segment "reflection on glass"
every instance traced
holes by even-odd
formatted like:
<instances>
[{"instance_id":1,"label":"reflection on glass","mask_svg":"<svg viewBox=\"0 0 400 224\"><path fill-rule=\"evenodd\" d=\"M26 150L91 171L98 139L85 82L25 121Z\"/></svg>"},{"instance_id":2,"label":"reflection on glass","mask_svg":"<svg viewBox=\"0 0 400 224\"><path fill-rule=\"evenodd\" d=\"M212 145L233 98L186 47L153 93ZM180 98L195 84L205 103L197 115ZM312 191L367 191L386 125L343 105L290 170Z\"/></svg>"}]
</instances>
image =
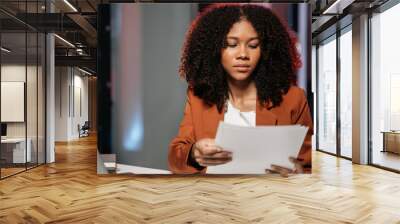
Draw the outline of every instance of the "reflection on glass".
<instances>
[{"instance_id":1,"label":"reflection on glass","mask_svg":"<svg viewBox=\"0 0 400 224\"><path fill-rule=\"evenodd\" d=\"M336 41L334 37L333 40L319 46L318 51L318 66L319 64L318 73L318 119L319 119L318 126L318 145L319 149L327 152L336 153Z\"/></svg>"},{"instance_id":2,"label":"reflection on glass","mask_svg":"<svg viewBox=\"0 0 400 224\"><path fill-rule=\"evenodd\" d=\"M400 89L400 67L398 53L400 49L398 42L400 38L400 31L392 28L398 26L398 21L400 21L400 5L397 5L382 13L374 15L371 20L372 24L372 69L371 86L372 90L371 105L371 116L372 124L371 128L372 138L372 163L398 170L400 170L400 141L386 142L388 145L384 145L384 137L383 132L400 131L400 107L399 103ZM395 149L399 149L398 153L394 153L385 146L395 144ZM396 135L400 135L400 133L393 132Z\"/></svg>"},{"instance_id":3,"label":"reflection on glass","mask_svg":"<svg viewBox=\"0 0 400 224\"><path fill-rule=\"evenodd\" d=\"M341 139L341 145L340 149L341 151L341 155L347 157L352 158L352 35L351 30L341 35L340 40L340 70L341 68L340 77L340 103Z\"/></svg>"}]
</instances>

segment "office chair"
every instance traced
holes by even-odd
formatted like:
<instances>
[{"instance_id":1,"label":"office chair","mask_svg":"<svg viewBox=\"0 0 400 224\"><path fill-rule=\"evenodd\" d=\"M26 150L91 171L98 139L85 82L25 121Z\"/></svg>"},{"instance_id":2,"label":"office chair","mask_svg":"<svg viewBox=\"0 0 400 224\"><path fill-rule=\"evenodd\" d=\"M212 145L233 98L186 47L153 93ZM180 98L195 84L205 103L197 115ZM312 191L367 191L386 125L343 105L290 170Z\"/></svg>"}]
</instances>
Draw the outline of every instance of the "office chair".
<instances>
[{"instance_id":1,"label":"office chair","mask_svg":"<svg viewBox=\"0 0 400 224\"><path fill-rule=\"evenodd\" d=\"M86 137L90 134L88 133L90 128L89 121L85 121L84 125L81 128L79 124L78 125L79 138L82 137Z\"/></svg>"}]
</instances>

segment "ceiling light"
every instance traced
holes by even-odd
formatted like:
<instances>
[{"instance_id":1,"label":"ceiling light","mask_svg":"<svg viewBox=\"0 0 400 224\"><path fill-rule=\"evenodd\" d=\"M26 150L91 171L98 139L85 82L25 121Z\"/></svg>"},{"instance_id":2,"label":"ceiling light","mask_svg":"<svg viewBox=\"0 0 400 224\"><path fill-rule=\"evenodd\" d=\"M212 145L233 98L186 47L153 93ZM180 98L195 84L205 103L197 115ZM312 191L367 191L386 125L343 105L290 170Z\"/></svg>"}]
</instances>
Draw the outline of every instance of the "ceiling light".
<instances>
[{"instance_id":1,"label":"ceiling light","mask_svg":"<svg viewBox=\"0 0 400 224\"><path fill-rule=\"evenodd\" d=\"M64 3L68 5L74 12L78 12L78 11L68 0L64 0Z\"/></svg>"},{"instance_id":2,"label":"ceiling light","mask_svg":"<svg viewBox=\"0 0 400 224\"><path fill-rule=\"evenodd\" d=\"M346 8L354 2L356 0L337 0L332 4L328 7L328 8L324 10L322 14L342 14L344 9Z\"/></svg>"},{"instance_id":3,"label":"ceiling light","mask_svg":"<svg viewBox=\"0 0 400 224\"><path fill-rule=\"evenodd\" d=\"M12 51L4 47L1 47L1 51L3 51L7 53L10 53Z\"/></svg>"},{"instance_id":4,"label":"ceiling light","mask_svg":"<svg viewBox=\"0 0 400 224\"><path fill-rule=\"evenodd\" d=\"M73 48L75 48L75 45L74 45L70 42L60 36L56 34L53 35L68 45Z\"/></svg>"},{"instance_id":5,"label":"ceiling light","mask_svg":"<svg viewBox=\"0 0 400 224\"><path fill-rule=\"evenodd\" d=\"M93 75L87 71L82 69L78 67L78 71L79 70L84 73L90 76Z\"/></svg>"}]
</instances>

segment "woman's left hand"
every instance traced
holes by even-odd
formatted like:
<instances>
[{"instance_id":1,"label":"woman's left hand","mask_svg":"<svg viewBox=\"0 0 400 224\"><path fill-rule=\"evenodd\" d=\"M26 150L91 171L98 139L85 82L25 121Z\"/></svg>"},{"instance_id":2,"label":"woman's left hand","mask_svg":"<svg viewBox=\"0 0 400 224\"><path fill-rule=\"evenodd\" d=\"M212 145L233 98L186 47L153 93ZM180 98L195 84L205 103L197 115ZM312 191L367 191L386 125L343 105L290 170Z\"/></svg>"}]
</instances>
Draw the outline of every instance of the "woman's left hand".
<instances>
[{"instance_id":1,"label":"woman's left hand","mask_svg":"<svg viewBox=\"0 0 400 224\"><path fill-rule=\"evenodd\" d=\"M287 177L291 174L295 174L304 173L304 168L305 162L294 157L289 157L289 160L294 164L294 168L292 169L285 167L273 164L271 165L270 169L265 169L266 173L278 173L283 177Z\"/></svg>"}]
</instances>

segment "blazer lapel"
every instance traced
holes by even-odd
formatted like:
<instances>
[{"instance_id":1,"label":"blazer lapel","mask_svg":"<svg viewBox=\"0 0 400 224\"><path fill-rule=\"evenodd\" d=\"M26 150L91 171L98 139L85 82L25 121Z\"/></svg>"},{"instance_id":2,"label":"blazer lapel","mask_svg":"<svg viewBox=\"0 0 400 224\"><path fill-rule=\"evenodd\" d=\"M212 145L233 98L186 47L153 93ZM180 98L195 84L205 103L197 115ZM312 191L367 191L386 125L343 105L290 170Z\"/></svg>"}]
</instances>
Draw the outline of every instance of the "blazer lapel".
<instances>
[{"instance_id":1,"label":"blazer lapel","mask_svg":"<svg viewBox=\"0 0 400 224\"><path fill-rule=\"evenodd\" d=\"M256 112L256 125L277 125L278 123L278 117L270 110L266 108L268 108L272 105L269 102L266 106L262 106L257 99Z\"/></svg>"},{"instance_id":2,"label":"blazer lapel","mask_svg":"<svg viewBox=\"0 0 400 224\"><path fill-rule=\"evenodd\" d=\"M204 111L203 115L204 129L205 137L214 138L215 138L219 122L224 120L224 111L223 111L220 113L219 113L216 105L212 105L214 106L209 107Z\"/></svg>"}]
</instances>

